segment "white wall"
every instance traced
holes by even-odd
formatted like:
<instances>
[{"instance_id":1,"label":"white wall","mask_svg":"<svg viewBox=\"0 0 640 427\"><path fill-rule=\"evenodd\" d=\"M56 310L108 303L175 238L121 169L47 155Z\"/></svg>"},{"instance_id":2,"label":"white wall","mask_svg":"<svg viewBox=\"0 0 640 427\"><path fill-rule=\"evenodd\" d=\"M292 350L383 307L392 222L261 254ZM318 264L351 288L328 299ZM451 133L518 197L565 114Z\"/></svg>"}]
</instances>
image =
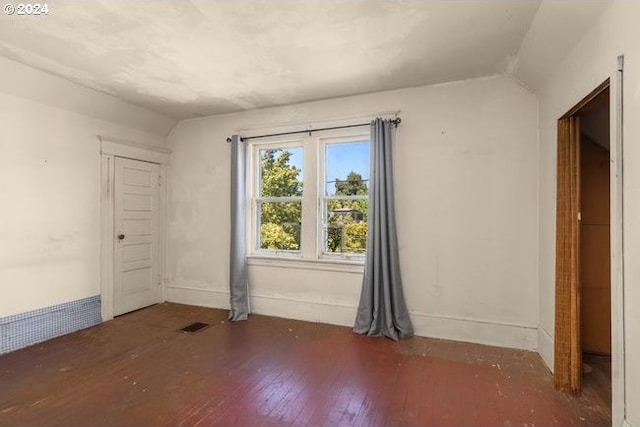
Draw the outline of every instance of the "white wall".
<instances>
[{"instance_id":1,"label":"white wall","mask_svg":"<svg viewBox=\"0 0 640 427\"><path fill-rule=\"evenodd\" d=\"M625 54L624 107L624 176L625 290L625 302L626 310L625 329L627 408L627 420L631 425L640 426L640 342L640 313L637 309L640 298L640 263L636 262L640 254L640 146L637 142L640 138L640 53L639 2L616 1L605 12L564 61L558 64L556 70L539 94L540 145L539 184L539 236L540 253L539 257L540 327L539 349L548 365L553 366L555 239L556 147L556 120L607 78L615 80L616 56ZM620 402L615 381L619 381L614 355L614 422L619 425Z\"/></svg>"},{"instance_id":2,"label":"white wall","mask_svg":"<svg viewBox=\"0 0 640 427\"><path fill-rule=\"evenodd\" d=\"M169 224L169 300L221 307L228 307L229 187L229 147L224 140L237 130L336 119L400 110L403 122L397 130L396 159L397 211L400 253L405 292L417 334L524 348L535 348L538 317L537 272L537 105L535 96L509 78L500 76L436 86L422 87L183 121L173 130L168 139L172 152ZM337 272L255 265L250 268L253 312L349 325L353 323L360 290L361 273Z\"/></svg>"},{"instance_id":3,"label":"white wall","mask_svg":"<svg viewBox=\"0 0 640 427\"><path fill-rule=\"evenodd\" d=\"M165 145L165 136L175 121L100 93L73 84L53 76L5 59L0 59L0 192L2 199L0 223L0 317L6 316L100 294L100 154L97 135L107 135L150 144Z\"/></svg>"}]
</instances>

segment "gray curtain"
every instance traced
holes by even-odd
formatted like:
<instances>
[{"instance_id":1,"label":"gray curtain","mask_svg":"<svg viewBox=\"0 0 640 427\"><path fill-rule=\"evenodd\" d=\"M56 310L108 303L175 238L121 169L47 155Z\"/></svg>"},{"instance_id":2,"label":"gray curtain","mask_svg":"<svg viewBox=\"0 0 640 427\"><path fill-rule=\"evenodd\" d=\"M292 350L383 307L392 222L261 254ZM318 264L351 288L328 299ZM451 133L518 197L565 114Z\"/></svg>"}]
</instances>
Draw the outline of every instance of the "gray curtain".
<instances>
[{"instance_id":1,"label":"gray curtain","mask_svg":"<svg viewBox=\"0 0 640 427\"><path fill-rule=\"evenodd\" d=\"M378 118L371 123L371 171L369 193L368 228L365 266L362 290L354 328L354 332L371 336L385 336L394 340L412 336L413 328L406 305L403 293L399 262L395 215L393 180L392 138L394 134L394 124L389 121Z\"/></svg>"},{"instance_id":2,"label":"gray curtain","mask_svg":"<svg viewBox=\"0 0 640 427\"><path fill-rule=\"evenodd\" d=\"M233 135L231 139L231 168L230 221L230 308L229 319L233 321L248 319L249 309L248 284L248 272L246 251L246 145L239 135Z\"/></svg>"}]
</instances>

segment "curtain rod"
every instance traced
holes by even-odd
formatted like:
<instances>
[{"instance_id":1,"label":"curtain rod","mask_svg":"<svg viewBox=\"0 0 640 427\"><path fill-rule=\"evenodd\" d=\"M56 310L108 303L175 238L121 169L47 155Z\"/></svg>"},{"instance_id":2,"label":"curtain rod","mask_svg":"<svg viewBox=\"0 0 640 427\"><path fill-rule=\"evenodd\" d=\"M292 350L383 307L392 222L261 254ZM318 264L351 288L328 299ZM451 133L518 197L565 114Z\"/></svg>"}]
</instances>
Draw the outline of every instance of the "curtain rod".
<instances>
[{"instance_id":1,"label":"curtain rod","mask_svg":"<svg viewBox=\"0 0 640 427\"><path fill-rule=\"evenodd\" d=\"M245 137L240 137L241 141L245 141L251 139L268 138L266 137L282 136L296 134L308 133L309 135L313 132L342 129L368 126L372 123L368 122L370 123L365 123L349 125L330 127L321 128L313 129L308 129L297 131L293 131L278 133L261 135ZM401 122L401 118L397 118L389 121L393 123L396 128ZM233 140L229 137L225 140L229 143Z\"/></svg>"}]
</instances>

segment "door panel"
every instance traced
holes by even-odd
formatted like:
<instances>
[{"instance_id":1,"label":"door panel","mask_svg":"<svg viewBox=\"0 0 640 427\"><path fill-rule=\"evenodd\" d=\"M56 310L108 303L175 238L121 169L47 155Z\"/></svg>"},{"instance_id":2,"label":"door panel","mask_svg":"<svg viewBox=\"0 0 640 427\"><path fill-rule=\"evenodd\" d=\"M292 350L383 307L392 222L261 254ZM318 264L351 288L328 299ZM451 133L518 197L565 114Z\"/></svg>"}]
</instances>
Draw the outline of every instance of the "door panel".
<instances>
[{"instance_id":1,"label":"door panel","mask_svg":"<svg viewBox=\"0 0 640 427\"><path fill-rule=\"evenodd\" d=\"M154 225L152 218L145 219L133 218L121 220L121 229L127 236L136 237L149 236L153 235L153 231Z\"/></svg>"},{"instance_id":2,"label":"door panel","mask_svg":"<svg viewBox=\"0 0 640 427\"><path fill-rule=\"evenodd\" d=\"M139 186L145 188L149 188L152 184L152 178L150 174L145 169L128 168L123 171L123 183L130 186Z\"/></svg>"},{"instance_id":3,"label":"door panel","mask_svg":"<svg viewBox=\"0 0 640 427\"><path fill-rule=\"evenodd\" d=\"M153 252L151 243L141 243L139 244L130 244L126 245L123 249L123 259L126 259L130 261L147 261L152 259Z\"/></svg>"},{"instance_id":4,"label":"door panel","mask_svg":"<svg viewBox=\"0 0 640 427\"><path fill-rule=\"evenodd\" d=\"M128 270L123 272L123 291L124 295L129 295L148 290L153 288L154 284L153 285L152 269L148 267L140 267L142 268Z\"/></svg>"},{"instance_id":5,"label":"door panel","mask_svg":"<svg viewBox=\"0 0 640 427\"><path fill-rule=\"evenodd\" d=\"M114 263L114 316L155 304L161 301L159 273L159 165L130 159L115 158L115 182L114 191L115 207L114 220L115 224Z\"/></svg>"},{"instance_id":6,"label":"door panel","mask_svg":"<svg viewBox=\"0 0 640 427\"><path fill-rule=\"evenodd\" d=\"M123 195L123 205L125 210L129 212L151 212L153 208L153 201L151 195L144 195L134 194L129 193Z\"/></svg>"}]
</instances>

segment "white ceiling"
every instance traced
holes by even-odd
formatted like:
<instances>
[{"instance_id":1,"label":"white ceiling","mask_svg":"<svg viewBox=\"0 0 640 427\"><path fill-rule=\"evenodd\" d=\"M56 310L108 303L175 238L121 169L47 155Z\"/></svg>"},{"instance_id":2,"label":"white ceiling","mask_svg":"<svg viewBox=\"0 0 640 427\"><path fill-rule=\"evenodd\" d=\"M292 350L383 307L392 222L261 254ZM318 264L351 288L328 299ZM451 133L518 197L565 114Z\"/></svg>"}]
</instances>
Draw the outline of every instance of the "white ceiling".
<instances>
[{"instance_id":1,"label":"white ceiling","mask_svg":"<svg viewBox=\"0 0 640 427\"><path fill-rule=\"evenodd\" d=\"M513 71L517 63L515 59L540 6L541 0L392 0L90 0L48 0L48 16L0 16L0 55L178 119L384 90L453 81Z\"/></svg>"}]
</instances>

